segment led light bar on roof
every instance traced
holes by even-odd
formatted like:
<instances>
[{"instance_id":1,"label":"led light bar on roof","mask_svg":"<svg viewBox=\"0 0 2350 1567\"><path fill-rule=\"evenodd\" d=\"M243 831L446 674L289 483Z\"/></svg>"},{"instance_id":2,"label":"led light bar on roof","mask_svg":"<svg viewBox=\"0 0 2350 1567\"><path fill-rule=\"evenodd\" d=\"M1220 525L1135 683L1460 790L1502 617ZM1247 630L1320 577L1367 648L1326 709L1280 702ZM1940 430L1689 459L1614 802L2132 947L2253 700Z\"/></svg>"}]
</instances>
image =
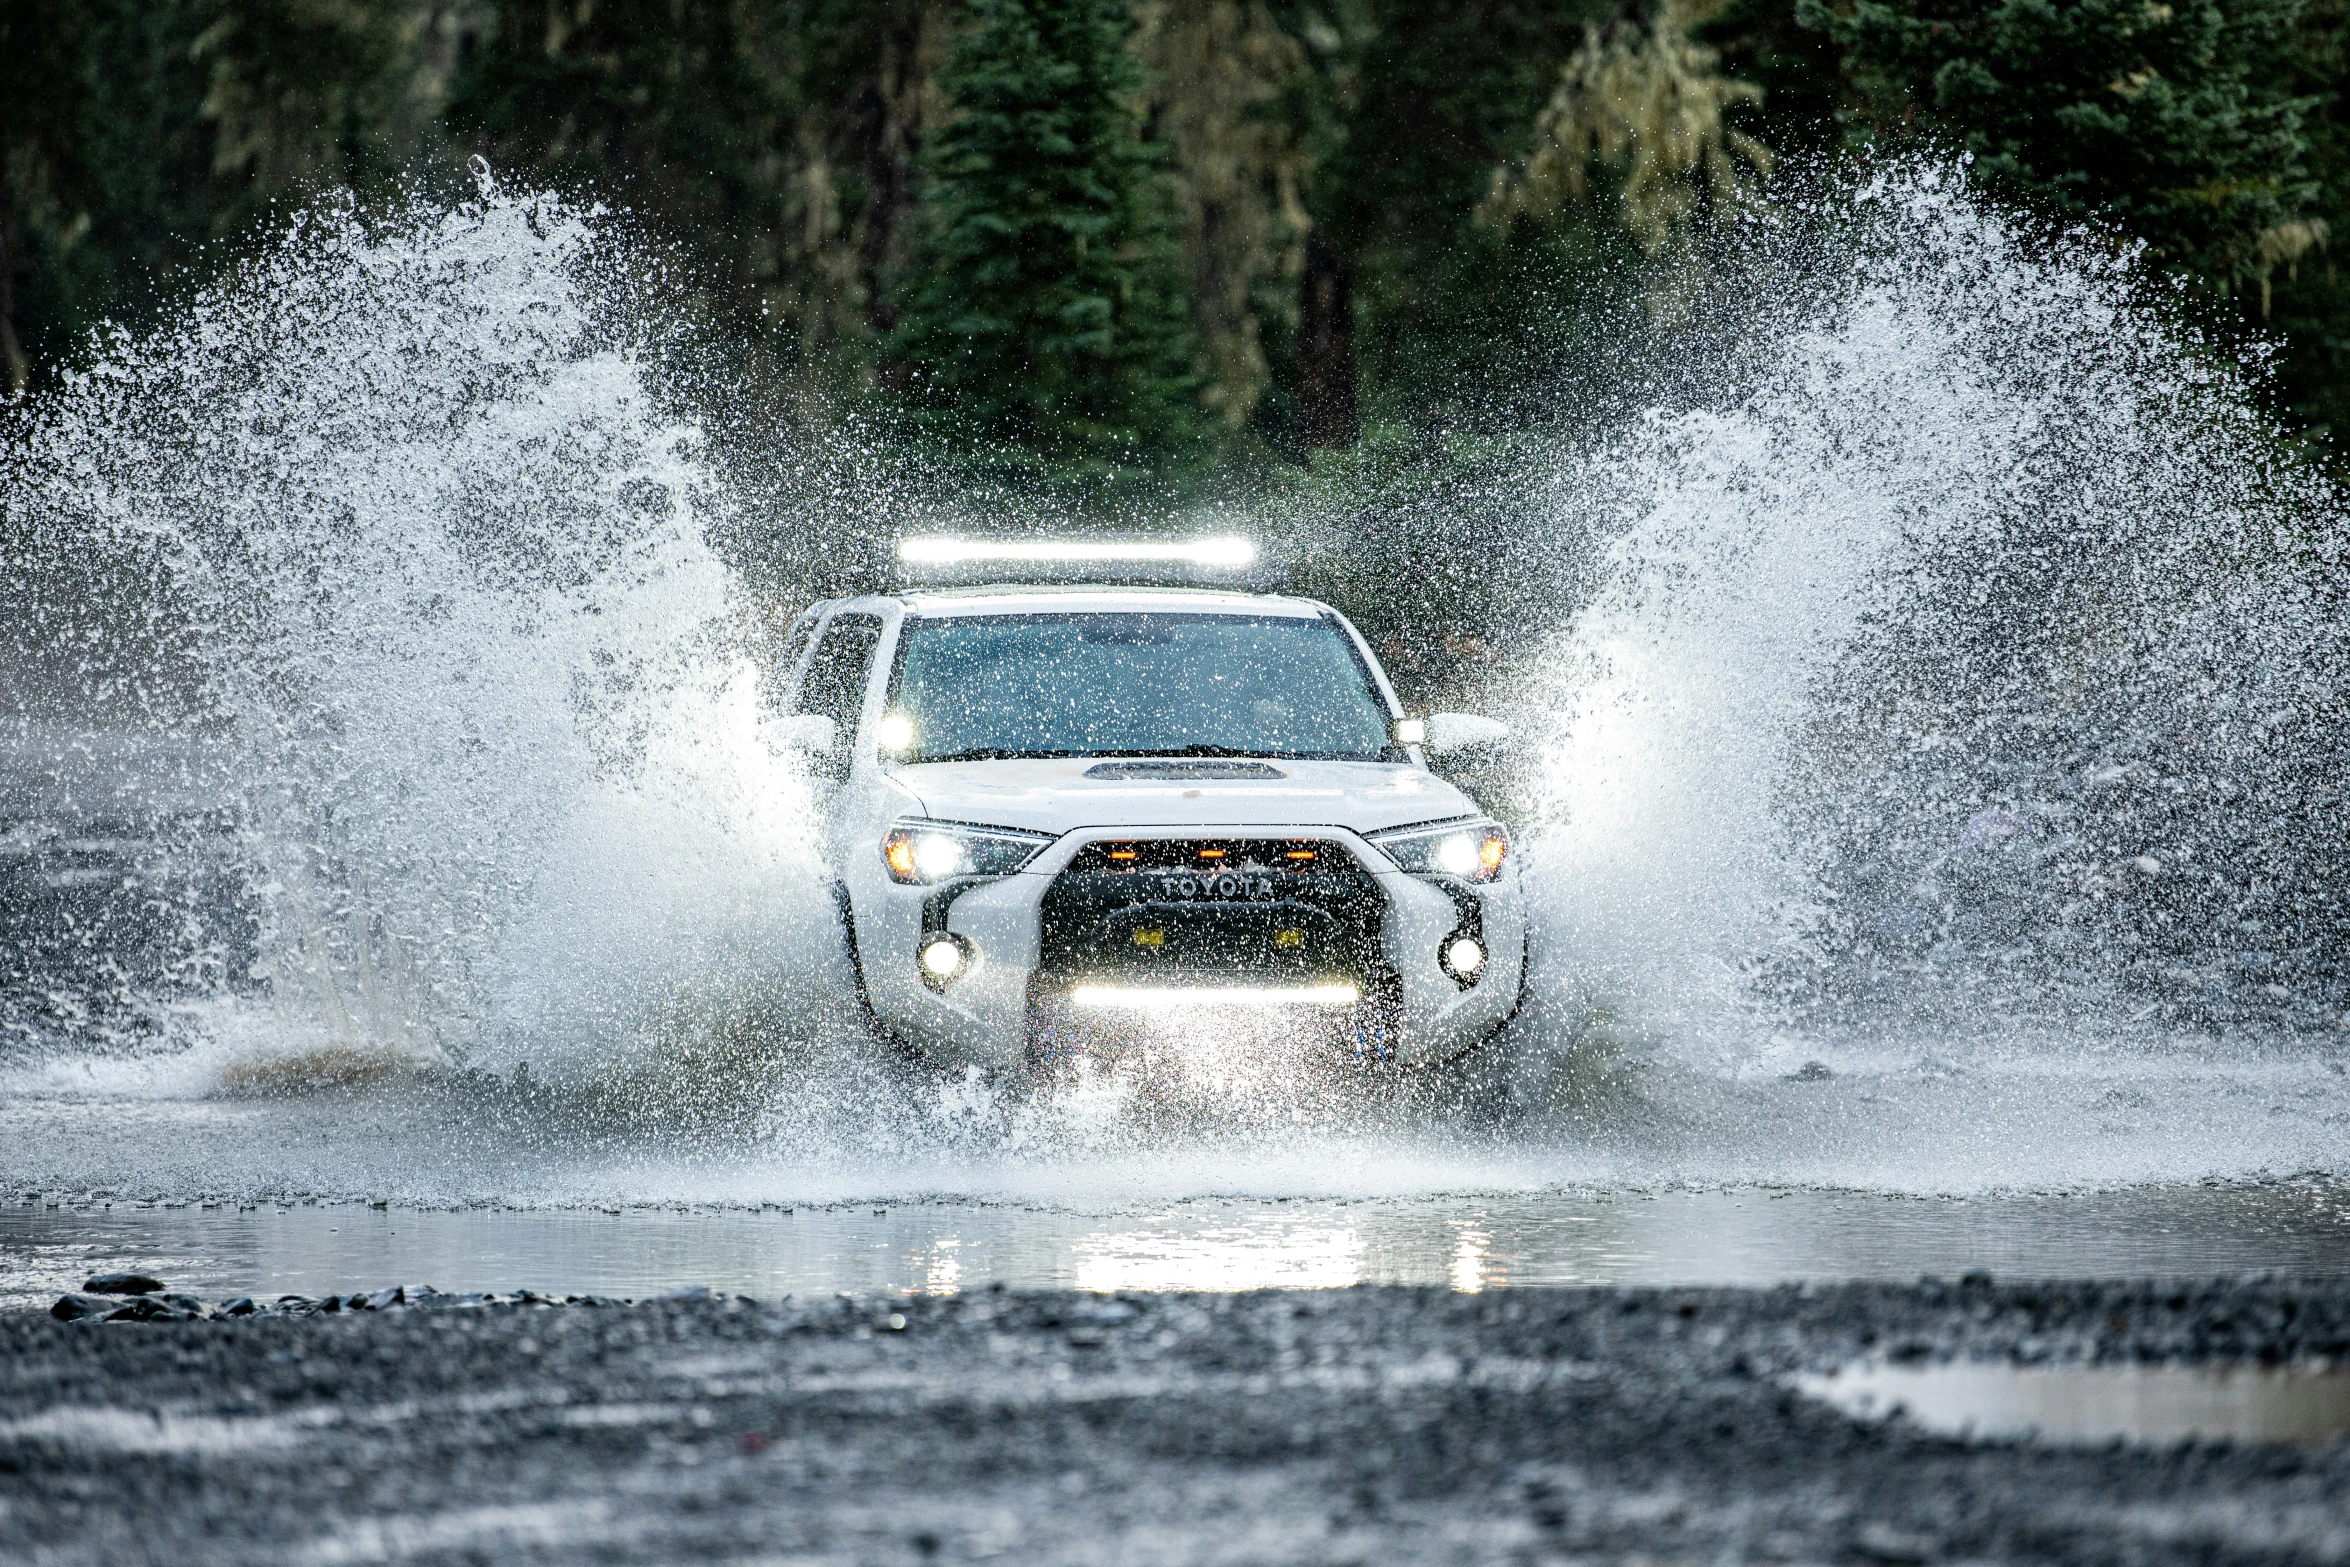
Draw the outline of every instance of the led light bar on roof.
<instances>
[{"instance_id":1,"label":"led light bar on roof","mask_svg":"<svg viewBox=\"0 0 2350 1567\"><path fill-rule=\"evenodd\" d=\"M994 561L1030 563L1160 562L1240 569L1254 563L1258 552L1252 541L1237 537L1217 537L1178 542L1046 540L990 540L934 536L902 539L897 547L900 559L910 565L948 565Z\"/></svg>"}]
</instances>

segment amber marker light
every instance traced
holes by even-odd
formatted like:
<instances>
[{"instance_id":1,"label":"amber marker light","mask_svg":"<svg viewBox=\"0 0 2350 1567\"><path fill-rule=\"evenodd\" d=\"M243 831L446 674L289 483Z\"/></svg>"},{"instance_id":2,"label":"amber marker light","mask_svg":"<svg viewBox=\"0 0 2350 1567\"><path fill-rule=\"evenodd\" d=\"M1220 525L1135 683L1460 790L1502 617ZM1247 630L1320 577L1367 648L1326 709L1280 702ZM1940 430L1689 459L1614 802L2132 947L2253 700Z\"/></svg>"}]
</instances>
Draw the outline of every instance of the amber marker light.
<instances>
[{"instance_id":1,"label":"amber marker light","mask_svg":"<svg viewBox=\"0 0 2350 1567\"><path fill-rule=\"evenodd\" d=\"M1507 851L1507 840L1498 835L1487 835L1480 845L1478 855L1480 870L1488 877L1499 870Z\"/></svg>"},{"instance_id":2,"label":"amber marker light","mask_svg":"<svg viewBox=\"0 0 2350 1567\"><path fill-rule=\"evenodd\" d=\"M1315 850L1293 850L1287 852L1286 857L1293 861L1311 861L1317 857Z\"/></svg>"},{"instance_id":3,"label":"amber marker light","mask_svg":"<svg viewBox=\"0 0 2350 1567\"><path fill-rule=\"evenodd\" d=\"M918 871L914 842L911 836L892 835L885 844L885 862L895 878L902 882L911 882L917 879Z\"/></svg>"},{"instance_id":4,"label":"amber marker light","mask_svg":"<svg viewBox=\"0 0 2350 1567\"><path fill-rule=\"evenodd\" d=\"M1203 859L1220 859L1226 857L1228 851L1220 849L1201 849L1198 856Z\"/></svg>"}]
</instances>

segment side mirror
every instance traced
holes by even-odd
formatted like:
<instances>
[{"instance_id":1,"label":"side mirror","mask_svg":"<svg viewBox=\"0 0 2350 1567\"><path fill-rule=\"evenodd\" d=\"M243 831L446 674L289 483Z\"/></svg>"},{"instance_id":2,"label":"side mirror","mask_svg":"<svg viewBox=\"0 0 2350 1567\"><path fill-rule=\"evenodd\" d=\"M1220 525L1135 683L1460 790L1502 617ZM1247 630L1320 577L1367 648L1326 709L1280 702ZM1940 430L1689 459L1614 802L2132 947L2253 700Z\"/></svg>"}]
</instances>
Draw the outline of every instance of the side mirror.
<instances>
[{"instance_id":1,"label":"side mirror","mask_svg":"<svg viewBox=\"0 0 2350 1567\"><path fill-rule=\"evenodd\" d=\"M811 753L821 757L831 755L839 745L839 727L831 717L814 714L790 714L769 718L764 727L770 743L783 748Z\"/></svg>"},{"instance_id":2,"label":"side mirror","mask_svg":"<svg viewBox=\"0 0 2350 1567\"><path fill-rule=\"evenodd\" d=\"M1507 752L1510 735L1509 727L1500 721L1480 716L1458 713L1437 713L1425 719L1424 747L1431 758L1455 762L1480 762L1495 759Z\"/></svg>"}]
</instances>

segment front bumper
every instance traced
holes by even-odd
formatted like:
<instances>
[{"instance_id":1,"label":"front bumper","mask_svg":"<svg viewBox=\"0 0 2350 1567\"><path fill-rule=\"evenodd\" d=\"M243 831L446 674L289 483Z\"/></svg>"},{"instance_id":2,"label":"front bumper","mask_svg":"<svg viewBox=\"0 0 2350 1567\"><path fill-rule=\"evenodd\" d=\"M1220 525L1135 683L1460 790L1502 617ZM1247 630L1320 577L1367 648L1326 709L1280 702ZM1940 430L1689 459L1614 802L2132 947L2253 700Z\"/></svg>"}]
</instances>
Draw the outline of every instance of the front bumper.
<instances>
[{"instance_id":1,"label":"front bumper","mask_svg":"<svg viewBox=\"0 0 2350 1567\"><path fill-rule=\"evenodd\" d=\"M1014 1070L1028 1063L1041 1024L1066 1017L1079 987L1225 994L1240 988L1267 1008L1312 1024L1340 1051L1414 1066L1440 1061L1470 1050L1509 1018L1520 990L1526 926L1515 866L1484 886L1434 881L1395 871L1360 837L1336 828L1082 829L1063 837L1020 874L946 889L895 884L877 871L849 882L856 939L868 999L883 1025L940 1062ZM968 943L969 967L949 983L924 982L916 955L927 933L944 929ZM1465 985L1442 969L1438 950L1464 928L1476 934L1489 955L1474 984ZM1197 861L1201 845L1223 845L1231 859ZM1333 986L1353 987L1352 1004L1333 1006ZM1098 1038L1123 1009L1112 1007L1091 1034Z\"/></svg>"}]
</instances>

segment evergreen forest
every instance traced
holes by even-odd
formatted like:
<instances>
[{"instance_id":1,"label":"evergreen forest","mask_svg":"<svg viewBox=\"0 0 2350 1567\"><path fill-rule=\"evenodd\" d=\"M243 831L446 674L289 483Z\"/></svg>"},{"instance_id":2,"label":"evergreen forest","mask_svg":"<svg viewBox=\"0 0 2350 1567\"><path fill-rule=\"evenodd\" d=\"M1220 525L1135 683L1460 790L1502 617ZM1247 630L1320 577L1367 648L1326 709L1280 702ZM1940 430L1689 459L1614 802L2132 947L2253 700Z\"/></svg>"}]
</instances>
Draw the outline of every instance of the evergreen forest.
<instances>
[{"instance_id":1,"label":"evergreen forest","mask_svg":"<svg viewBox=\"0 0 2350 1567\"><path fill-rule=\"evenodd\" d=\"M1603 385L1657 321L1702 307L1705 236L1771 204L1793 179L1909 150L1969 160L1973 182L2083 246L2140 246L2215 334L2273 345L2265 392L2280 428L2324 457L2350 418L2350 156L2343 99L2346 0L718 0L0 0L0 378L33 390L87 359L108 322L135 329L236 259L252 234L327 193L461 192L476 156L509 188L551 188L607 203L669 257L682 300L779 420L891 419L977 464L1051 476L1314 468L1331 454L1525 428L1561 406L1560 387Z\"/></svg>"}]
</instances>

